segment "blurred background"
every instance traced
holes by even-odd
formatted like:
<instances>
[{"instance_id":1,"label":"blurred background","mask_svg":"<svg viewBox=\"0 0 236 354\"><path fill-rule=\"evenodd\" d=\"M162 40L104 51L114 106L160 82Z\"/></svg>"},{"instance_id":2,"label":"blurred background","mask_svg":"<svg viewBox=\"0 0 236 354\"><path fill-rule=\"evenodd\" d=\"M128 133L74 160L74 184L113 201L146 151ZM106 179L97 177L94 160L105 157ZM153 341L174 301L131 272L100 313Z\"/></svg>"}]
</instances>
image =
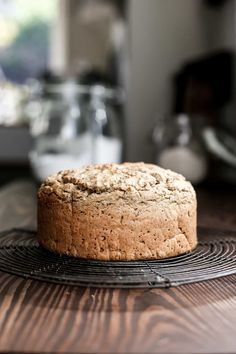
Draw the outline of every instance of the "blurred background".
<instances>
[{"instance_id":1,"label":"blurred background","mask_svg":"<svg viewBox=\"0 0 236 354\"><path fill-rule=\"evenodd\" d=\"M151 162L182 173L194 184L215 183L236 185L236 177L235 62L236 34L236 4L234 0L147 0L43 0L39 1L21 0L0 0L0 185L22 178L30 178L39 183L48 175L66 168L73 168L92 163L135 161Z\"/></svg>"}]
</instances>

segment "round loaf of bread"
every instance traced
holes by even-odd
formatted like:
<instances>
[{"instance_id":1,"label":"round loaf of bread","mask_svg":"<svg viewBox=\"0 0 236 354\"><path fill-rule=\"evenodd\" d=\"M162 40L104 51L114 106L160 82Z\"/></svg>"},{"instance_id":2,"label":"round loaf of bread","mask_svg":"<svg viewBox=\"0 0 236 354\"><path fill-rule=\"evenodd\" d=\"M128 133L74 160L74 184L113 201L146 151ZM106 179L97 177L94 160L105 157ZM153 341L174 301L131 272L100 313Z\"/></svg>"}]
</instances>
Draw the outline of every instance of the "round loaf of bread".
<instances>
[{"instance_id":1,"label":"round loaf of bread","mask_svg":"<svg viewBox=\"0 0 236 354\"><path fill-rule=\"evenodd\" d=\"M196 225L196 196L192 185L182 176L169 170L163 169L155 165L142 163L126 163L122 164L108 164L92 165L74 170L65 170L47 178L40 188L38 194L38 236L41 245L53 252L82 258L102 260L124 260L159 259L178 255L192 250L197 246Z\"/></svg>"}]
</instances>

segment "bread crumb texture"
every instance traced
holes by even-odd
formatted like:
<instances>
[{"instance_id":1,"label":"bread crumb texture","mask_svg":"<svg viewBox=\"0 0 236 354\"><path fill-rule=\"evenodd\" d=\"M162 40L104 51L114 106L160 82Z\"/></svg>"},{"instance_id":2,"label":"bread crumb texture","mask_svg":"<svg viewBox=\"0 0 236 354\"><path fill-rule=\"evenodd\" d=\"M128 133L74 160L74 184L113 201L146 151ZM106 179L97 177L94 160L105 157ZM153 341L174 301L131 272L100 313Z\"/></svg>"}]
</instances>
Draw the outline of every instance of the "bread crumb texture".
<instances>
[{"instance_id":1,"label":"bread crumb texture","mask_svg":"<svg viewBox=\"0 0 236 354\"><path fill-rule=\"evenodd\" d=\"M65 170L47 178L40 188L38 194L38 232L40 243L45 247L54 252L85 258L107 260L128 260L164 258L177 255L192 250L197 245L196 226L196 196L192 185L182 176L169 170L163 169L155 165L142 163L125 163L123 164L108 164L92 165L74 170Z\"/></svg>"}]
</instances>

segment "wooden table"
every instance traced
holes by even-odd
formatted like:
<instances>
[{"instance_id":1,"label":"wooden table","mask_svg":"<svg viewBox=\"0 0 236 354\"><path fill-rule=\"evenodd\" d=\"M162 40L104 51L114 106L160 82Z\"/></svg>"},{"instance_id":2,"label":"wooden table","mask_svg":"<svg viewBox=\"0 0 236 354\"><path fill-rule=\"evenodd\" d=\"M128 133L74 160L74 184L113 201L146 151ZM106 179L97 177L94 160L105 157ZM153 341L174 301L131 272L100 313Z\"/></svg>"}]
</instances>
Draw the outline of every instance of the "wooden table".
<instances>
[{"instance_id":1,"label":"wooden table","mask_svg":"<svg viewBox=\"0 0 236 354\"><path fill-rule=\"evenodd\" d=\"M28 280L6 274L0 272L0 351L10 353L16 352L69 353L236 353L236 276L230 276L216 280L166 289L147 289L129 290L95 289L63 286ZM30 182L19 182L0 190L0 229L16 226L36 228L36 216L35 189ZM198 190L199 208L199 225L210 226L226 229L236 230L236 192L231 190L225 191L215 190L210 192L202 188Z\"/></svg>"}]
</instances>

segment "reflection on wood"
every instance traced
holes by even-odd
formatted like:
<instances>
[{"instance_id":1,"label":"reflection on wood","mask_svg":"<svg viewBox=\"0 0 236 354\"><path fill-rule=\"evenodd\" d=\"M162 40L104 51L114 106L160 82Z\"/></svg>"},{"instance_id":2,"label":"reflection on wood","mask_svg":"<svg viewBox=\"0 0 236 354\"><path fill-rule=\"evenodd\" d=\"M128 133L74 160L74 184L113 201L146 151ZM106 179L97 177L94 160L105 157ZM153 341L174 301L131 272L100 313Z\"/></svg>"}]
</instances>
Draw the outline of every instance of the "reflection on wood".
<instances>
[{"instance_id":1,"label":"reflection on wood","mask_svg":"<svg viewBox=\"0 0 236 354\"><path fill-rule=\"evenodd\" d=\"M234 352L236 348L235 337L236 319L234 311L236 307L235 277L230 276L225 279L168 289L142 290L87 289L55 285L22 279L4 274L0 274L0 319L1 327L0 350L9 351L13 350L45 352L112 353L167 353Z\"/></svg>"}]
</instances>

